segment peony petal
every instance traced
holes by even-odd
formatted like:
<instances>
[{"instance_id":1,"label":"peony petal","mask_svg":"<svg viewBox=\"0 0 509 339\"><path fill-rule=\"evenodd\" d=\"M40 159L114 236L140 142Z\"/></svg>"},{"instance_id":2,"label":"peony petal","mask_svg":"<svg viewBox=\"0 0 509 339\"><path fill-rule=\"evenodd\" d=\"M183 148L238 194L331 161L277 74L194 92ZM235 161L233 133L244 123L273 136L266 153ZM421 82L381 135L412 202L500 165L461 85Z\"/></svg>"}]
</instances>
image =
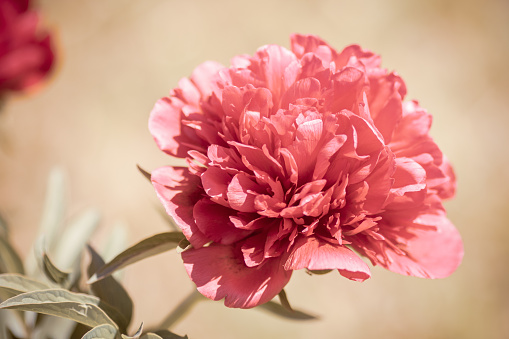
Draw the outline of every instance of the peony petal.
<instances>
[{"instance_id":1,"label":"peony petal","mask_svg":"<svg viewBox=\"0 0 509 339\"><path fill-rule=\"evenodd\" d=\"M253 231L236 228L234 224L230 221L230 217L235 215L236 211L217 204L206 198L198 201L193 208L193 214L196 224L202 233L206 235L212 241L226 245L232 244L248 236Z\"/></svg>"},{"instance_id":2,"label":"peony petal","mask_svg":"<svg viewBox=\"0 0 509 339\"><path fill-rule=\"evenodd\" d=\"M408 158L396 158L396 170L393 175L393 177L395 180L391 192L401 196L408 192L416 192L422 190L426 188L426 172L423 167L413 160Z\"/></svg>"},{"instance_id":3,"label":"peony petal","mask_svg":"<svg viewBox=\"0 0 509 339\"><path fill-rule=\"evenodd\" d=\"M227 201L227 191L228 185L233 177L225 171L215 166L211 166L206 169L206 171L201 174L201 180L205 193L215 202L228 207L229 205Z\"/></svg>"},{"instance_id":4,"label":"peony petal","mask_svg":"<svg viewBox=\"0 0 509 339\"><path fill-rule=\"evenodd\" d=\"M286 68L297 61L296 56L290 51L283 47L276 45L268 45L259 49L255 55L255 57L259 62L259 66L258 73L260 78L264 80L266 86L263 86L271 91L274 102L278 102L282 94L287 90L289 83L290 85L296 80L296 74L293 72L286 72ZM287 79L287 77L292 75L293 79Z\"/></svg>"},{"instance_id":5,"label":"peony petal","mask_svg":"<svg viewBox=\"0 0 509 339\"><path fill-rule=\"evenodd\" d=\"M407 254L401 255L388 248L388 251L392 261L380 264L391 271L401 274L433 279L438 278L445 278L454 272L461 262L464 254L463 246L460 234L451 222L445 216L441 216L433 223L437 230L429 229L416 229L413 231L414 237L406 241L405 246L402 250Z\"/></svg>"},{"instance_id":6,"label":"peony petal","mask_svg":"<svg viewBox=\"0 0 509 339\"><path fill-rule=\"evenodd\" d=\"M230 207L238 211L243 212L256 212L255 203L255 199L257 195L255 191L259 189L257 185L249 176L244 173L240 173L235 175L232 180L228 186L227 196Z\"/></svg>"},{"instance_id":7,"label":"peony petal","mask_svg":"<svg viewBox=\"0 0 509 339\"><path fill-rule=\"evenodd\" d=\"M215 88L216 84L213 80L217 77L218 72L225 67L220 64L216 62L211 61L207 61L195 68L190 78L203 97L207 97L212 93Z\"/></svg>"},{"instance_id":8,"label":"peony petal","mask_svg":"<svg viewBox=\"0 0 509 339\"><path fill-rule=\"evenodd\" d=\"M181 120L182 116L181 111L182 103L177 100L179 99L171 99L166 97L157 101L150 114L149 123L149 129L156 143L161 150L171 155L183 158L187 156L187 152L192 149L190 147L181 145L182 137L182 129L187 129L189 133L195 133L191 128L181 125ZM188 140L185 140L189 143L192 143Z\"/></svg>"},{"instance_id":9,"label":"peony petal","mask_svg":"<svg viewBox=\"0 0 509 339\"><path fill-rule=\"evenodd\" d=\"M251 308L267 302L276 296L288 282L292 272L284 270L280 258L266 259L261 265L254 267L247 267L244 263L242 252L233 246L227 246L214 244L198 249L191 249L183 252L182 257L187 273L196 285L199 292L208 298L214 300L225 299L226 307Z\"/></svg>"},{"instance_id":10,"label":"peony petal","mask_svg":"<svg viewBox=\"0 0 509 339\"><path fill-rule=\"evenodd\" d=\"M202 190L199 186L201 181L197 176L190 174L188 168L172 167L163 167L153 171L151 175L151 180L158 196L167 212L175 221L191 244L195 247L200 247L211 241L199 229L195 223L193 215L193 210L194 206L201 198Z\"/></svg>"},{"instance_id":11,"label":"peony petal","mask_svg":"<svg viewBox=\"0 0 509 339\"><path fill-rule=\"evenodd\" d=\"M290 255L284 266L288 270L295 270L305 268L313 270L338 269L340 274L352 280L361 281L368 279L370 276L370 270L366 263L359 258L355 253L346 247L341 245L334 245L314 237L302 237L296 242Z\"/></svg>"}]
</instances>

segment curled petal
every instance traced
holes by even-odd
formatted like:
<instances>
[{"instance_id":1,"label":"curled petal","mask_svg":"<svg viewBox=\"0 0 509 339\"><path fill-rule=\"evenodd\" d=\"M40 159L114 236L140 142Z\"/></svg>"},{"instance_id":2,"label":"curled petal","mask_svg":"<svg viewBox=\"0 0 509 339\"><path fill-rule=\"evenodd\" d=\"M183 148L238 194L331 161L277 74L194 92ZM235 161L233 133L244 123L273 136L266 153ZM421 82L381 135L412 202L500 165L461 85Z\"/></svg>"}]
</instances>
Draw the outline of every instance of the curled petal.
<instances>
[{"instance_id":1,"label":"curled petal","mask_svg":"<svg viewBox=\"0 0 509 339\"><path fill-rule=\"evenodd\" d=\"M313 270L338 269L340 274L352 280L363 281L370 277L370 270L366 263L359 258L356 254L346 247L341 245L334 245L314 237L303 237L296 242L292 251L284 267L288 270L293 270L305 268Z\"/></svg>"}]
</instances>

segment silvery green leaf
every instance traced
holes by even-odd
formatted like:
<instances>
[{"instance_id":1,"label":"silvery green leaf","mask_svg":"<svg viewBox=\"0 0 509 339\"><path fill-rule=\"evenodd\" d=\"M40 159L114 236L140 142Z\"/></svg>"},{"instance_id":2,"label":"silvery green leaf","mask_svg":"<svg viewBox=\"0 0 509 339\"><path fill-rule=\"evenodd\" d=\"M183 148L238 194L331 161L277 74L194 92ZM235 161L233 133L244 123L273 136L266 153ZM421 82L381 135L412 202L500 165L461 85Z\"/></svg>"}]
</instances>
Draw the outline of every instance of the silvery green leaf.
<instances>
[{"instance_id":1,"label":"silvery green leaf","mask_svg":"<svg viewBox=\"0 0 509 339\"><path fill-rule=\"evenodd\" d=\"M279 304L272 301L266 303L256 307L256 308L260 309L265 310L276 315L289 319L296 320L313 320L317 319L317 317L306 313L301 311L295 310L291 311Z\"/></svg>"},{"instance_id":2,"label":"silvery green leaf","mask_svg":"<svg viewBox=\"0 0 509 339\"><path fill-rule=\"evenodd\" d=\"M24 269L22 261L19 256L15 250L11 245L6 237L0 236L0 259L1 257L0 266L0 273L17 273L24 274Z\"/></svg>"},{"instance_id":3,"label":"silvery green leaf","mask_svg":"<svg viewBox=\"0 0 509 339\"><path fill-rule=\"evenodd\" d=\"M131 299L121 284L118 283L112 276L105 278L90 285L91 290L95 296L99 297L103 301L119 312L122 316L122 322L118 321L117 324L122 332L129 326L132 316L133 304ZM87 270L89 276L99 268L103 266L104 262L91 246L88 246L89 253L91 257L91 261Z\"/></svg>"},{"instance_id":4,"label":"silvery green leaf","mask_svg":"<svg viewBox=\"0 0 509 339\"><path fill-rule=\"evenodd\" d=\"M100 214L95 210L91 209L81 214L70 224L66 227L55 248L53 259L55 264L59 267L66 269L72 268L79 259L83 249L97 227L100 219Z\"/></svg>"},{"instance_id":5,"label":"silvery green leaf","mask_svg":"<svg viewBox=\"0 0 509 339\"><path fill-rule=\"evenodd\" d=\"M188 339L188 336L186 335L183 337L176 334L167 330L159 330L152 333L148 333L142 336L140 339L159 339L157 338L164 339Z\"/></svg>"},{"instance_id":6,"label":"silvery green leaf","mask_svg":"<svg viewBox=\"0 0 509 339\"><path fill-rule=\"evenodd\" d=\"M77 323L69 319L53 316L43 316L38 319L35 327L32 332L30 336L31 339L69 339L69 338L76 327Z\"/></svg>"},{"instance_id":7,"label":"silvery green leaf","mask_svg":"<svg viewBox=\"0 0 509 339\"><path fill-rule=\"evenodd\" d=\"M101 248L99 252L102 258L107 262L113 259L115 255L119 253L127 247L128 243L128 227L125 223L121 221L117 221L111 228L110 233L107 235L105 244ZM123 271L116 271L112 276L119 281L121 281L123 276Z\"/></svg>"},{"instance_id":8,"label":"silvery green leaf","mask_svg":"<svg viewBox=\"0 0 509 339\"><path fill-rule=\"evenodd\" d=\"M17 274L0 274L0 290L6 291L12 296L24 293L33 291L50 289L51 287L43 283L33 279Z\"/></svg>"},{"instance_id":9,"label":"silvery green leaf","mask_svg":"<svg viewBox=\"0 0 509 339\"><path fill-rule=\"evenodd\" d=\"M10 310L0 310L0 338L9 338L7 332L8 330L18 338L28 338L27 330L24 324L23 319L19 314L21 313Z\"/></svg>"},{"instance_id":10,"label":"silvery green leaf","mask_svg":"<svg viewBox=\"0 0 509 339\"><path fill-rule=\"evenodd\" d=\"M63 225L64 215L66 207L65 190L66 189L63 171L59 168L53 168L49 175L43 211L36 239L44 238L45 245L51 250L60 236L60 231ZM29 275L36 275L38 265L33 255L30 255L26 258L25 267ZM34 250L36 245L34 243Z\"/></svg>"},{"instance_id":11,"label":"silvery green leaf","mask_svg":"<svg viewBox=\"0 0 509 339\"><path fill-rule=\"evenodd\" d=\"M113 259L115 255L119 253L126 248L127 244L128 234L128 226L124 222L118 221L111 227L111 231L107 236L106 242L99 252L102 258L106 261Z\"/></svg>"},{"instance_id":12,"label":"silvery green leaf","mask_svg":"<svg viewBox=\"0 0 509 339\"><path fill-rule=\"evenodd\" d=\"M117 327L114 321L99 306L101 303L99 298L81 293L76 293L61 289L52 289L50 290L45 290L23 293L9 299L0 304L0 309L11 309L23 311L28 311L61 317L93 327L104 324L108 324Z\"/></svg>"},{"instance_id":13,"label":"silvery green leaf","mask_svg":"<svg viewBox=\"0 0 509 339\"><path fill-rule=\"evenodd\" d=\"M118 330L114 327L108 324L104 324L95 327L86 333L82 338L83 339L119 339L119 334Z\"/></svg>"},{"instance_id":14,"label":"silvery green leaf","mask_svg":"<svg viewBox=\"0 0 509 339\"><path fill-rule=\"evenodd\" d=\"M51 261L47 254L43 252L42 257L42 268L43 272L48 279L53 282L65 288L70 287L69 283L70 273L62 271L55 266Z\"/></svg>"},{"instance_id":15,"label":"silvery green leaf","mask_svg":"<svg viewBox=\"0 0 509 339\"><path fill-rule=\"evenodd\" d=\"M51 249L58 239L60 235L60 230L63 224L64 215L66 207L65 190L66 188L63 170L59 168L53 168L49 175L44 208L39 229L39 235L45 234L46 243L50 249Z\"/></svg>"},{"instance_id":16,"label":"silvery green leaf","mask_svg":"<svg viewBox=\"0 0 509 339\"><path fill-rule=\"evenodd\" d=\"M143 321L140 326L136 332L133 336L129 336L122 334L121 335L122 339L139 339L141 335L143 332Z\"/></svg>"},{"instance_id":17,"label":"silvery green leaf","mask_svg":"<svg viewBox=\"0 0 509 339\"><path fill-rule=\"evenodd\" d=\"M93 283L108 276L117 270L141 260L170 250L176 247L181 240L185 238L181 232L167 232L158 234L143 240L118 255L111 261L97 271L90 279L87 283Z\"/></svg>"}]
</instances>

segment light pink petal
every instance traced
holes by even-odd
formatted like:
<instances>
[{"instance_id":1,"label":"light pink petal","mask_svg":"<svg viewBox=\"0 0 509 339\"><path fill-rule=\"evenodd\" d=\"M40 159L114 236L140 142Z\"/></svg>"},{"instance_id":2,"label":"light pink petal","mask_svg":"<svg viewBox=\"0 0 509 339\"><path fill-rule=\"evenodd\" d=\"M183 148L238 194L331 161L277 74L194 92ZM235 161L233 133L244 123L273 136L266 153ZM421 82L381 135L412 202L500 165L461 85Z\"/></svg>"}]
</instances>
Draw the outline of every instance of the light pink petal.
<instances>
[{"instance_id":1,"label":"light pink petal","mask_svg":"<svg viewBox=\"0 0 509 339\"><path fill-rule=\"evenodd\" d=\"M369 73L371 69L376 69L381 65L381 60L380 56L368 50L364 50L358 45L351 45L344 48L334 60L338 68L339 67L343 67L347 65L351 64L352 56L356 60L361 62L366 68Z\"/></svg>"},{"instance_id":2,"label":"light pink petal","mask_svg":"<svg viewBox=\"0 0 509 339\"><path fill-rule=\"evenodd\" d=\"M421 138L427 138L432 122L432 117L426 111L420 107L416 101L409 101L402 104L403 111L402 118L394 132L390 145L392 149L396 150L407 147Z\"/></svg>"},{"instance_id":3,"label":"light pink petal","mask_svg":"<svg viewBox=\"0 0 509 339\"><path fill-rule=\"evenodd\" d=\"M210 95L214 90L216 85L214 79L216 79L219 71L225 67L220 64L213 61L207 61L195 68L190 78L190 79L201 93L202 97L206 97Z\"/></svg>"},{"instance_id":4,"label":"light pink petal","mask_svg":"<svg viewBox=\"0 0 509 339\"><path fill-rule=\"evenodd\" d=\"M391 261L380 264L390 270L397 273L425 278L445 278L454 272L461 262L464 254L463 246L460 234L451 222L444 215L436 217L432 226L437 227L436 231L432 229L416 229L412 231L415 236L405 242L405 246L401 249L407 254L401 255L388 248L388 253L391 257Z\"/></svg>"},{"instance_id":5,"label":"light pink petal","mask_svg":"<svg viewBox=\"0 0 509 339\"><path fill-rule=\"evenodd\" d=\"M198 291L208 298L214 300L220 300L224 298L226 307L245 308L251 308L267 302L276 296L288 282L291 276L291 271L284 270L279 257L265 260L261 265L254 267L249 267L244 264L242 252L232 246L214 244L198 249L191 249L183 252L182 257L186 270L192 281L196 284Z\"/></svg>"},{"instance_id":6,"label":"light pink petal","mask_svg":"<svg viewBox=\"0 0 509 339\"><path fill-rule=\"evenodd\" d=\"M266 88L272 92L272 96L275 102L279 102L281 95L285 92L289 85L295 81L296 75L294 72L289 73L285 70L297 61L296 56L290 51L278 45L268 45L259 49L255 55L255 57L259 62L259 68L258 73L260 78L264 80ZM287 79L288 75L294 78L292 79Z\"/></svg>"},{"instance_id":7,"label":"light pink petal","mask_svg":"<svg viewBox=\"0 0 509 339\"><path fill-rule=\"evenodd\" d=\"M291 38L291 47L293 51L297 57L301 58L307 53L312 53L317 56L328 66L333 60L338 53L323 40L316 36L312 35L308 35L292 34L290 38Z\"/></svg>"},{"instance_id":8,"label":"light pink petal","mask_svg":"<svg viewBox=\"0 0 509 339\"><path fill-rule=\"evenodd\" d=\"M401 196L408 192L416 192L422 190L426 188L426 172L423 167L416 162L411 159L407 158L396 158L396 170L394 173L393 177L395 180L391 192Z\"/></svg>"},{"instance_id":9,"label":"light pink petal","mask_svg":"<svg viewBox=\"0 0 509 339\"><path fill-rule=\"evenodd\" d=\"M151 180L158 196L167 212L175 221L182 230L186 237L194 247L200 247L211 241L199 229L195 223L193 215L193 211L194 205L200 200L203 191L199 188L200 182L200 177L190 174L188 168L172 167L163 167L153 171L151 175Z\"/></svg>"},{"instance_id":10,"label":"light pink petal","mask_svg":"<svg viewBox=\"0 0 509 339\"><path fill-rule=\"evenodd\" d=\"M181 110L183 104L177 99L171 99L166 97L157 101L151 112L149 120L149 129L156 143L161 150L171 155L183 158L187 156L187 152L192 148L181 144L182 140L190 144L192 140L196 141L199 140L195 134L194 130L181 124L182 115ZM187 130L184 134L182 130Z\"/></svg>"},{"instance_id":11,"label":"light pink petal","mask_svg":"<svg viewBox=\"0 0 509 339\"><path fill-rule=\"evenodd\" d=\"M288 270L294 270L306 268L313 270L338 269L340 274L352 280L363 281L370 277L370 270L366 263L359 258L356 254L346 247L341 245L332 245L331 243L320 240L314 237L303 237L296 242L290 255L284 266Z\"/></svg>"},{"instance_id":12,"label":"light pink petal","mask_svg":"<svg viewBox=\"0 0 509 339\"><path fill-rule=\"evenodd\" d=\"M255 199L257 195L256 190L260 189L255 182L247 175L244 173L240 173L235 175L232 180L228 186L227 196L230 207L238 211L243 212L256 212L255 203Z\"/></svg>"}]
</instances>

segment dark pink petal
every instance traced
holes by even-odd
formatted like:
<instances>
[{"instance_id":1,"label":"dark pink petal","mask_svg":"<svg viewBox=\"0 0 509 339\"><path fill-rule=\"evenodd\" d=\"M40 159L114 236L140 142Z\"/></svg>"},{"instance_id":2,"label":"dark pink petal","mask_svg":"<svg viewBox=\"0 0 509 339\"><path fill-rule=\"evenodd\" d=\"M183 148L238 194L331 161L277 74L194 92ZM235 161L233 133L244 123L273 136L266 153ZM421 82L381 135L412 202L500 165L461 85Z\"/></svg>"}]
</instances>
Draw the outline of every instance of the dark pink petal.
<instances>
[{"instance_id":1,"label":"dark pink petal","mask_svg":"<svg viewBox=\"0 0 509 339\"><path fill-rule=\"evenodd\" d=\"M232 244L247 237L253 231L238 228L231 222L230 217L235 216L236 211L226 207L217 204L205 198L198 201L193 208L193 214L196 224L202 233L214 242L226 245Z\"/></svg>"},{"instance_id":2,"label":"dark pink petal","mask_svg":"<svg viewBox=\"0 0 509 339\"><path fill-rule=\"evenodd\" d=\"M205 192L211 199L213 201L224 206L229 206L227 199L227 189L230 182L231 182L232 176L225 171L217 167L213 166L207 168L201 175L201 181Z\"/></svg>"},{"instance_id":3,"label":"dark pink petal","mask_svg":"<svg viewBox=\"0 0 509 339\"><path fill-rule=\"evenodd\" d=\"M314 237L303 237L296 242L290 255L284 266L288 270L294 270L306 268L313 270L338 269L340 274L352 280L361 281L368 279L370 276L370 270L366 263L359 258L356 254L346 247L341 245L332 245L331 243L320 240Z\"/></svg>"},{"instance_id":4,"label":"dark pink petal","mask_svg":"<svg viewBox=\"0 0 509 339\"><path fill-rule=\"evenodd\" d=\"M284 270L280 258L268 259L256 267L249 267L245 265L241 250L232 246L228 246L214 244L198 249L191 249L183 252L182 257L186 270L192 281L196 284L198 291L208 298L214 300L220 300L224 298L226 307L251 308L267 302L276 296L288 282L291 276L291 271Z\"/></svg>"},{"instance_id":5,"label":"dark pink petal","mask_svg":"<svg viewBox=\"0 0 509 339\"><path fill-rule=\"evenodd\" d=\"M174 167L163 167L153 171L151 175L151 180L158 196L167 212L175 221L182 230L186 237L194 247L200 247L211 241L199 229L195 223L193 215L193 211L194 205L200 200L203 191L200 187L200 180L197 176L190 174L188 168Z\"/></svg>"}]
</instances>

